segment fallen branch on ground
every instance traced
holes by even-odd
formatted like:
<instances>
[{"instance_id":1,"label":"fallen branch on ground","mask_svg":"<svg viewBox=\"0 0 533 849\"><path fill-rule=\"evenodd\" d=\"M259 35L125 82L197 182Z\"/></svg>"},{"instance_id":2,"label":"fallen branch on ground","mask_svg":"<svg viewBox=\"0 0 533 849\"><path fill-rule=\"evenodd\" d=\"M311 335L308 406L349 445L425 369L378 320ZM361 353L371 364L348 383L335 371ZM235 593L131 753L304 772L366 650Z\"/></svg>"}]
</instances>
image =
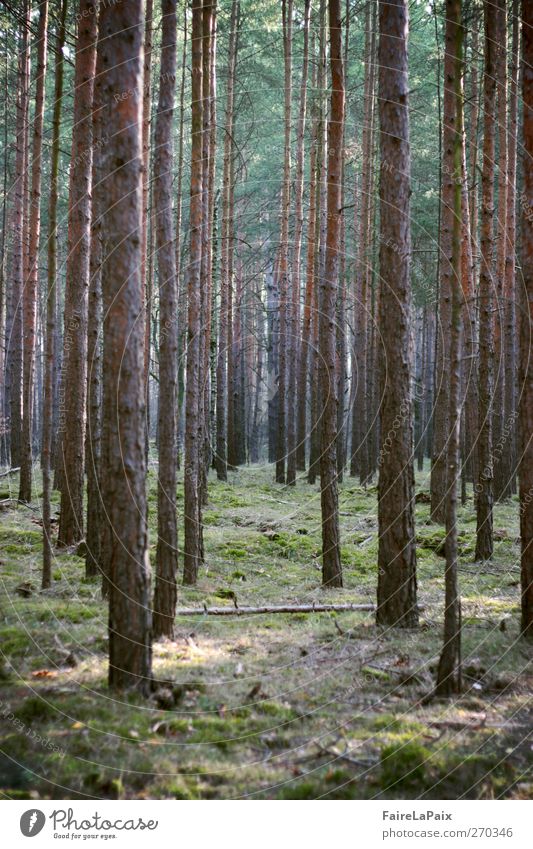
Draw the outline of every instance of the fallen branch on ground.
<instances>
[{"instance_id":1,"label":"fallen branch on ground","mask_svg":"<svg viewBox=\"0 0 533 849\"><path fill-rule=\"evenodd\" d=\"M20 467L16 467L0 473L0 477L5 477L17 472L20 471Z\"/></svg>"},{"instance_id":2,"label":"fallen branch on ground","mask_svg":"<svg viewBox=\"0 0 533 849\"><path fill-rule=\"evenodd\" d=\"M362 611L373 612L376 608L374 603L360 604L346 604L277 605L271 606L245 607L218 607L188 608L180 608L176 610L176 616L213 615L217 616L234 615L246 615L280 613L316 613L325 612Z\"/></svg>"}]
</instances>

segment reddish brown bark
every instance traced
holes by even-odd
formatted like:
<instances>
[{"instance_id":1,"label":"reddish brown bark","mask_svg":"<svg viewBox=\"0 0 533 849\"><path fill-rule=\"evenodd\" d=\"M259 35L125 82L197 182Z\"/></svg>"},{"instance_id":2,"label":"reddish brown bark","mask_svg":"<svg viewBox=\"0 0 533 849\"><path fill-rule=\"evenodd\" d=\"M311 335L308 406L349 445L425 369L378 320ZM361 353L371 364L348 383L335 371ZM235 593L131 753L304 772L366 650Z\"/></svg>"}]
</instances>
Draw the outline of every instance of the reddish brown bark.
<instances>
[{"instance_id":1,"label":"reddish brown bark","mask_svg":"<svg viewBox=\"0 0 533 849\"><path fill-rule=\"evenodd\" d=\"M147 542L145 476L143 344L144 334L141 277L142 243L142 77L144 20L142 0L116 0L113 4L103 3L101 11L102 59L105 70L102 83L103 123L109 135L109 143L102 149L104 254L102 269L102 286L104 309L102 478L103 507L110 530L109 541L103 552L103 567L109 578L109 685L116 690L133 689L147 694L151 681L151 638L150 571ZM120 99L124 92L131 92L130 96Z\"/></svg>"},{"instance_id":2,"label":"reddish brown bark","mask_svg":"<svg viewBox=\"0 0 533 849\"><path fill-rule=\"evenodd\" d=\"M379 528L377 614L378 625L412 627L418 623L416 568L416 548L414 526L413 416L411 392L412 359L410 318L411 300L410 277L410 172L408 58L407 53L408 15L407 0L379 3L379 103L380 125L380 295L379 299L380 357L380 443L378 498L378 522Z\"/></svg>"},{"instance_id":3,"label":"reddish brown bark","mask_svg":"<svg viewBox=\"0 0 533 849\"><path fill-rule=\"evenodd\" d=\"M327 587L337 587L343 585L340 555L340 542L338 508L338 491L336 458L337 420L336 339L336 314L338 282L341 210L341 184L343 149L344 100L345 96L342 54L341 15L340 0L329 0L329 27L331 83L330 113L328 123L327 216L325 267L320 283L319 335L321 411L320 459L322 535L322 584Z\"/></svg>"},{"instance_id":4,"label":"reddish brown bark","mask_svg":"<svg viewBox=\"0 0 533 849\"><path fill-rule=\"evenodd\" d=\"M521 210L522 262L520 332L520 464L519 468L520 496L521 571L521 630L523 637L533 639L533 360L531 354L533 343L533 169L530 165L533 161L533 3L523 0L522 7L523 44L522 49L523 140L524 158L524 190L520 200Z\"/></svg>"}]
</instances>

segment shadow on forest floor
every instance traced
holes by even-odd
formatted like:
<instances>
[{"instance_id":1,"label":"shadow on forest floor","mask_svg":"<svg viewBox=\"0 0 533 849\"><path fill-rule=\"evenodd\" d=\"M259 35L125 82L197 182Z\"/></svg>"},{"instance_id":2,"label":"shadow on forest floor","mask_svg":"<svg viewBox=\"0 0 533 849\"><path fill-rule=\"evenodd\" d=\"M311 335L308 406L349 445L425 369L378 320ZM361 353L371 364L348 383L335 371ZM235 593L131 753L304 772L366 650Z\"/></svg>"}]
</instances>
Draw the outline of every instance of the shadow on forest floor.
<instances>
[{"instance_id":1,"label":"shadow on forest floor","mask_svg":"<svg viewBox=\"0 0 533 849\"><path fill-rule=\"evenodd\" d=\"M72 553L56 553L53 589L40 592L41 535L38 491L32 509L10 502L0 515L0 645L4 662L0 672L0 791L7 798L451 798L532 797L532 722L530 650L518 639L519 606L518 513L517 499L495 508L496 551L490 564L474 564L475 517L471 499L460 511L460 578L463 601L465 691L457 700L421 703L431 689L441 641L444 587L443 530L430 522L428 504L417 503L419 599L424 608L417 631L377 630L372 614L342 613L178 618L175 640L154 645L155 677L175 682L148 702L112 697L106 688L107 612L96 581L83 579L84 561ZM206 563L196 588L179 587L179 606L231 604L232 593L241 605L375 600L377 549L376 489L363 490L347 477L341 488L341 523L345 589L324 592L320 587L320 501L318 488L301 481L292 490L273 484L271 467L255 466L233 473L228 484L210 481L210 503L205 512ZM151 553L155 558L156 471L150 471ZM418 492L427 487L426 472L417 481ZM12 496L17 494L16 477L11 478Z\"/></svg>"}]
</instances>

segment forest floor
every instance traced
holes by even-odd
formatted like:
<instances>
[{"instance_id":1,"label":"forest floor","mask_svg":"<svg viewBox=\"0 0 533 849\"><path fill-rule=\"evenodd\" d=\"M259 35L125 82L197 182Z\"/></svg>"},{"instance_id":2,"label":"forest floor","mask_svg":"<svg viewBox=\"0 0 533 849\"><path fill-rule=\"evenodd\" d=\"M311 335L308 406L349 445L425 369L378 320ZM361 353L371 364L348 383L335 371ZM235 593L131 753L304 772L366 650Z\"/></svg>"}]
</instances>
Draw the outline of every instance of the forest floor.
<instances>
[{"instance_id":1,"label":"forest floor","mask_svg":"<svg viewBox=\"0 0 533 849\"><path fill-rule=\"evenodd\" d=\"M441 644L444 588L443 529L429 521L427 470L417 478L418 600L423 607L419 629L409 631L377 629L372 613L356 612L177 618L175 641L154 644L154 675L173 682L145 703L136 697L112 697L106 686L107 614L97 580L84 579L84 562L72 552L56 552L53 589L40 592L41 538L38 488L31 508L9 502L0 504L0 646L4 663L0 670L0 791L3 798L386 798L391 799L532 798L533 720L531 652L518 638L519 592L518 500L495 507L496 554L490 564L474 564L475 518L472 500L460 509L460 579L463 602L465 691L458 699L428 701ZM300 480L294 489L275 485L271 466L254 466L232 473L228 484L210 480L210 503L205 512L206 563L196 588L179 587L179 605L251 605L321 602L374 602L377 576L377 510L375 486L365 491L348 477L342 485L340 505L345 589L323 591L320 586L320 490ZM152 562L155 557L156 466L149 473ZM17 475L2 480L0 501L17 496Z\"/></svg>"}]
</instances>

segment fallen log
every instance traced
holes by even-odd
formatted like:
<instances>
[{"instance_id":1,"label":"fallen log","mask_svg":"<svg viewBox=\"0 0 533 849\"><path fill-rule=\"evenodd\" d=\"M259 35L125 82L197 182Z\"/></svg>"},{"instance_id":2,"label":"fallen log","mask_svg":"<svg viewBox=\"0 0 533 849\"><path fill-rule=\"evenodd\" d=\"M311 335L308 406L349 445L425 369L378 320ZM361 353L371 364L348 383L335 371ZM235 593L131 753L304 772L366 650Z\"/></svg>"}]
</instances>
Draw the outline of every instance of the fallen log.
<instances>
[{"instance_id":1,"label":"fallen log","mask_svg":"<svg viewBox=\"0 0 533 849\"><path fill-rule=\"evenodd\" d=\"M0 472L0 477L4 477L9 476L9 475L20 471L20 467L15 467L3 472Z\"/></svg>"},{"instance_id":2,"label":"fallen log","mask_svg":"<svg viewBox=\"0 0 533 849\"><path fill-rule=\"evenodd\" d=\"M211 615L218 616L287 613L313 613L328 612L361 611L374 612L376 608L374 603L360 604L325 604L279 605L254 607L250 606L237 607L239 606L208 607L205 605L201 608L177 608L176 616Z\"/></svg>"}]
</instances>

